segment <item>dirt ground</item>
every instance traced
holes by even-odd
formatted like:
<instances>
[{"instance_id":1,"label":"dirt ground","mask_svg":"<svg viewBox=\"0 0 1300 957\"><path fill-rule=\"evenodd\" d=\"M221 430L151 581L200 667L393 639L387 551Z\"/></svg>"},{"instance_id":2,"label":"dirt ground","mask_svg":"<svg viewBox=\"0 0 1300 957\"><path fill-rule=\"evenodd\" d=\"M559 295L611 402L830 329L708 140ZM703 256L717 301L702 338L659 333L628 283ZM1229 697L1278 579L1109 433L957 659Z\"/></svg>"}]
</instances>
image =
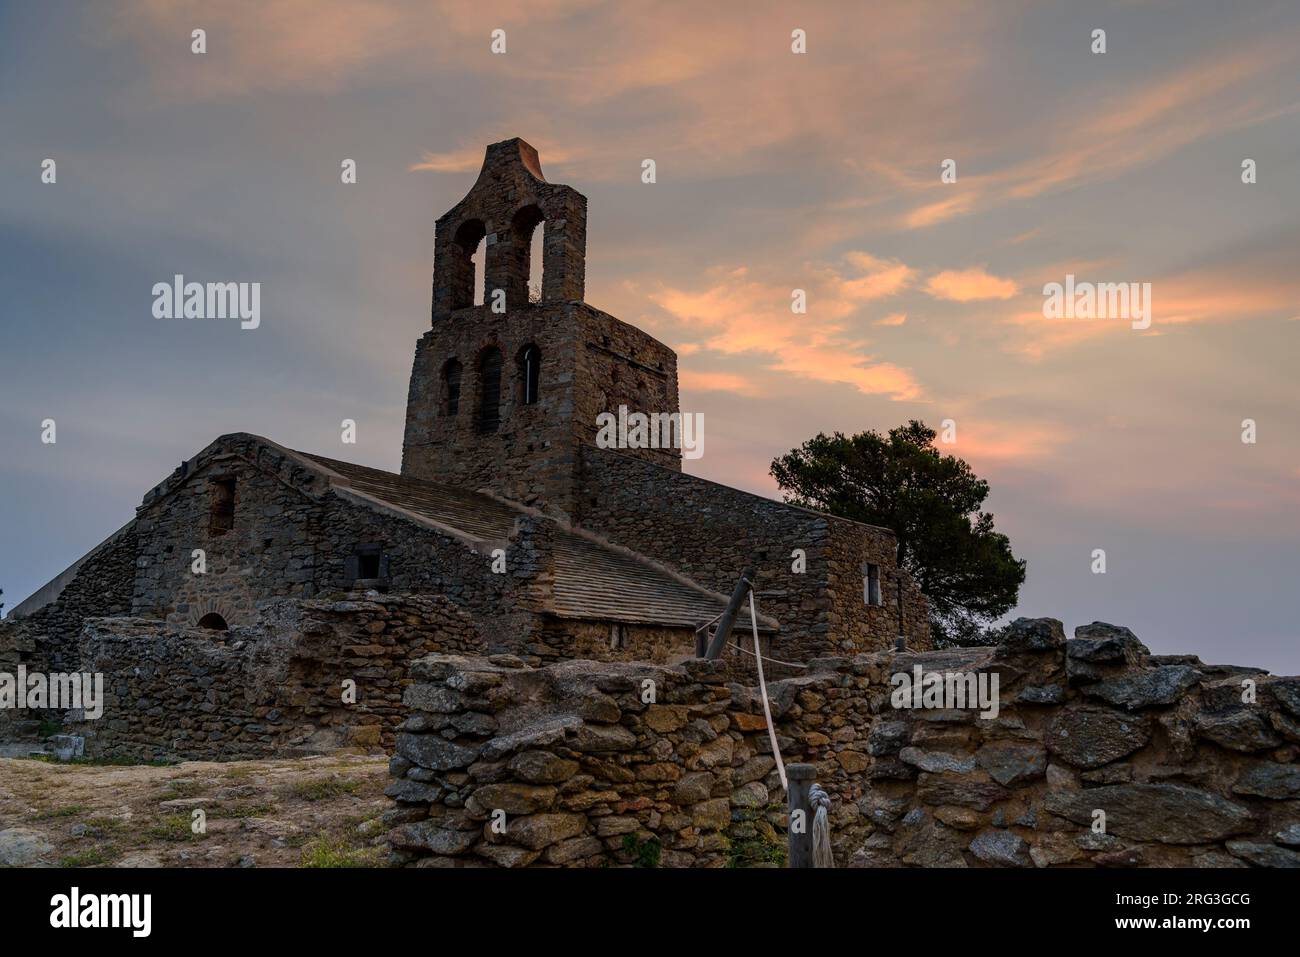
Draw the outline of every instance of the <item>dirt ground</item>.
<instances>
[{"instance_id":1,"label":"dirt ground","mask_svg":"<svg viewBox=\"0 0 1300 957\"><path fill-rule=\"evenodd\" d=\"M0 863L15 866L60 866L303 867L384 866L386 851L381 813L392 804L381 794L387 782L387 758L337 755L294 759L228 762L187 762L169 766L61 764L39 760L0 758Z\"/></svg>"}]
</instances>

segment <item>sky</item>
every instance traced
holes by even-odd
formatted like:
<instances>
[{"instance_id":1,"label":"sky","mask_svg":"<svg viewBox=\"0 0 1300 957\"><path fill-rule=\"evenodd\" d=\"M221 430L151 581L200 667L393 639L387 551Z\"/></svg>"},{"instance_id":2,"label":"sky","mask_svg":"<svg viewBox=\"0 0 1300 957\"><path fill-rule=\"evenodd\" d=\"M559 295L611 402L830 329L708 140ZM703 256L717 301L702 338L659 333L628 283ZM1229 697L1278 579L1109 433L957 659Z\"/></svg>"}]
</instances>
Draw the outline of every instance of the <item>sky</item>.
<instances>
[{"instance_id":1,"label":"sky","mask_svg":"<svg viewBox=\"0 0 1300 957\"><path fill-rule=\"evenodd\" d=\"M413 345L428 326L434 220L469 191L487 144L518 135L537 147L545 175L589 197L587 300L678 350L683 410L705 414L707 451L687 471L776 498L769 462L819 432L885 430L914 418L956 424L949 447L992 485L987 506L1028 568L1016 615L1126 624L1155 651L1300 674L1300 415L1300 5L1283 2L651 3L324 0L52 2L0 2L0 598L11 607L132 517L145 491L221 433L249 430L288 446L397 470ZM261 282L261 326L155 319L152 287L178 273L197 280ZM1078 281L1150 284L1151 322L1045 316L1045 284ZM356 446L339 445L342 419L357 421ZM341 183L343 160L356 161L357 183ZM792 313L792 290L805 290L807 313ZM205 30L206 53L192 53L193 30ZM44 420L56 421L56 442L41 442ZM43 160L55 160L56 182L42 182ZM643 160L655 160L655 183L642 182ZM492 31L505 31L505 53L492 52Z\"/></svg>"}]
</instances>

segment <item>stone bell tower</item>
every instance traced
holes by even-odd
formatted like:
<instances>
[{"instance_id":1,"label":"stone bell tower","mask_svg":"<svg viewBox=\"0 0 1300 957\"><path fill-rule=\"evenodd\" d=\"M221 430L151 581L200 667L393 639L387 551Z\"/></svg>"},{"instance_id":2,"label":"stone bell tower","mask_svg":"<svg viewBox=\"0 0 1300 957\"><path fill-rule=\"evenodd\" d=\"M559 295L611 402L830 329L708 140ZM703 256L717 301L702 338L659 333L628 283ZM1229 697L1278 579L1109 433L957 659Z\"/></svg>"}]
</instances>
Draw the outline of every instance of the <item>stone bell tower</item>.
<instances>
[{"instance_id":1,"label":"stone bell tower","mask_svg":"<svg viewBox=\"0 0 1300 957\"><path fill-rule=\"evenodd\" d=\"M517 138L489 145L482 168L470 192L436 222L431 330L418 341L409 389L402 466L403 475L493 492L564 517L571 515L580 484L580 446L595 444L601 412L677 413L678 409L676 354L640 330L584 303L587 200L573 188L545 181L536 149ZM680 470L680 453L674 449L626 449L628 453ZM482 305L476 305L474 254L481 241L486 241ZM529 262L534 229L543 229L542 264ZM540 301L529 302L529 278L541 266Z\"/></svg>"}]
</instances>

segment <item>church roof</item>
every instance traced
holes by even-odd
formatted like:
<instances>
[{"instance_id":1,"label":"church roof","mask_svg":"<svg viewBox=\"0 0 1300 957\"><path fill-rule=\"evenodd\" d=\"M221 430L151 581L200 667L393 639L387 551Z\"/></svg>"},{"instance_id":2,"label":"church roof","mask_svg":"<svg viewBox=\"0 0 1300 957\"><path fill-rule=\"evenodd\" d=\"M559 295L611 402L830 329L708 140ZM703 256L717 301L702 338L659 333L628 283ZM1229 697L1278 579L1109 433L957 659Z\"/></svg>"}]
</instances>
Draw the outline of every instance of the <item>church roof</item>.
<instances>
[{"instance_id":1,"label":"church roof","mask_svg":"<svg viewBox=\"0 0 1300 957\"><path fill-rule=\"evenodd\" d=\"M505 540L519 517L531 514L554 524L554 578L546 610L559 617L682 627L713 619L723 610L727 599L633 551L605 542L589 533L563 525L526 508L487 494L301 452L296 453L343 477L351 490L430 520L480 542ZM759 613L759 629L764 632L775 631L776 621ZM749 614L743 608L736 625L739 634L749 629Z\"/></svg>"}]
</instances>

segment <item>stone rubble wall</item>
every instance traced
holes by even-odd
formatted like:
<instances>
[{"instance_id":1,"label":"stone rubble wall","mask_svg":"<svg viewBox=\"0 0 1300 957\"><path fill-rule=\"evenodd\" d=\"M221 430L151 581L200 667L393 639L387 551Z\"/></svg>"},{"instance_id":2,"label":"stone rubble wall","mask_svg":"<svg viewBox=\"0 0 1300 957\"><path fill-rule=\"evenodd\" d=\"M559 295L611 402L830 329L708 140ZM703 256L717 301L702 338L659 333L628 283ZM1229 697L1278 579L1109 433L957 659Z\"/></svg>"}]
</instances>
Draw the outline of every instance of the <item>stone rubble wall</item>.
<instances>
[{"instance_id":1,"label":"stone rubble wall","mask_svg":"<svg viewBox=\"0 0 1300 957\"><path fill-rule=\"evenodd\" d=\"M1300 856L1300 678L1275 678L1255 669L1205 665L1191 656L1154 656L1126 629L1099 623L1080 627L1070 642L1055 619L1020 619L1002 646L820 659L804 674L768 684L784 761L811 763L832 799L832 833L838 866L1298 866ZM391 766L390 842L395 861L414 866L673 866L781 865L785 857L785 805L756 689L736 682L732 663L689 661L677 666L572 661L531 669L512 656L468 657L433 655L414 662ZM920 665L924 673L998 676L1000 709L996 717L980 717L978 709L896 708L891 677Z\"/></svg>"},{"instance_id":2,"label":"stone rubble wall","mask_svg":"<svg viewBox=\"0 0 1300 957\"><path fill-rule=\"evenodd\" d=\"M143 760L172 759L230 760L349 749L375 752L392 746L395 728L405 713L401 701L410 657L437 652L481 651L487 644L471 618L442 597L389 597L371 593L368 597L344 600L273 600L260 605L261 625L222 632L177 628L153 619L126 618L88 619L79 640L79 670L104 674L105 709L100 719L75 721L67 730L85 737L88 755ZM344 681L355 682L355 703L344 702Z\"/></svg>"}]
</instances>

